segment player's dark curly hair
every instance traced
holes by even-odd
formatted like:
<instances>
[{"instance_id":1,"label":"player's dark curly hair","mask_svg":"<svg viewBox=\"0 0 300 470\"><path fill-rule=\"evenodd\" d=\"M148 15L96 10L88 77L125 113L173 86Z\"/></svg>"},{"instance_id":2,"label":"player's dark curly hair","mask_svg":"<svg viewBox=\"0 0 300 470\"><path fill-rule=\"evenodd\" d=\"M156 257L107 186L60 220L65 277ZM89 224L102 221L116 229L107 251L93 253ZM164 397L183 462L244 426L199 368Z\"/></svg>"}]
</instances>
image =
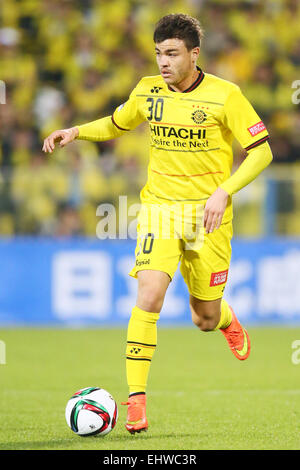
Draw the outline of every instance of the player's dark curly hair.
<instances>
[{"instance_id":1,"label":"player's dark curly hair","mask_svg":"<svg viewBox=\"0 0 300 470\"><path fill-rule=\"evenodd\" d=\"M163 17L159 20L155 26L153 37L154 43L159 43L165 41L163 40L175 38L183 40L185 44L187 49L190 50L196 47L200 47L201 41L203 37L204 33L199 21L197 19L186 14L170 14Z\"/></svg>"}]
</instances>

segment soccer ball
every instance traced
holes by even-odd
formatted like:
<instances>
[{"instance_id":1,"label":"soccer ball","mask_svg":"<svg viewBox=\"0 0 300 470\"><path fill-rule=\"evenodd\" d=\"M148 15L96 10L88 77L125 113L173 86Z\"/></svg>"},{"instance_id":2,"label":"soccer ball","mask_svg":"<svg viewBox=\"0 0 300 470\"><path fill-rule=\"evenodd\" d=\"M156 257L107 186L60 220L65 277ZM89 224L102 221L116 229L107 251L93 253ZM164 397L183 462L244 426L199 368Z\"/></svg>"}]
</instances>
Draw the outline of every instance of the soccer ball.
<instances>
[{"instance_id":1,"label":"soccer ball","mask_svg":"<svg viewBox=\"0 0 300 470\"><path fill-rule=\"evenodd\" d=\"M86 387L74 393L67 403L65 411L65 415L67 423L71 430L78 435L83 436L99 435L103 436L107 434L115 427L118 417L118 413L117 404L109 392L101 388L95 387Z\"/></svg>"}]
</instances>

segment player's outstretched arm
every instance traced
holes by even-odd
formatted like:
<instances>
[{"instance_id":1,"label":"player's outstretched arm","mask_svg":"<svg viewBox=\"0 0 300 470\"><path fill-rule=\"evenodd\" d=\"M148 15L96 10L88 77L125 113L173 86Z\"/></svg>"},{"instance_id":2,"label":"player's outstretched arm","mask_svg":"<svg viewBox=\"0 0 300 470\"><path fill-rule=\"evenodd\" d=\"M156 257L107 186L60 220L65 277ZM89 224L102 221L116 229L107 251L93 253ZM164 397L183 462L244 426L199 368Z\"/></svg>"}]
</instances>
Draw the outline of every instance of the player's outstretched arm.
<instances>
[{"instance_id":1,"label":"player's outstretched arm","mask_svg":"<svg viewBox=\"0 0 300 470\"><path fill-rule=\"evenodd\" d=\"M44 139L44 141L42 149L45 153L52 153L55 147L55 144L58 143L60 147L63 147L78 137L79 133L77 127L72 127L72 128L60 130L57 130L51 133L48 137Z\"/></svg>"}]
</instances>

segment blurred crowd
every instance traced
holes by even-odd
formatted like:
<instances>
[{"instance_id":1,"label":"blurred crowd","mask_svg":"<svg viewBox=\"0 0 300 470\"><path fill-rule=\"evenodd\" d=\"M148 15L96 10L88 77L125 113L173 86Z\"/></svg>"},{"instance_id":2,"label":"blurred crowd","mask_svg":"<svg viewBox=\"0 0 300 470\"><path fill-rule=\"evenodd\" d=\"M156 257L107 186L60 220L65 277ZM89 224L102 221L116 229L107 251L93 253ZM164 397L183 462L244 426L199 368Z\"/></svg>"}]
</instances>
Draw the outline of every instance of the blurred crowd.
<instances>
[{"instance_id":1,"label":"blurred crowd","mask_svg":"<svg viewBox=\"0 0 300 470\"><path fill-rule=\"evenodd\" d=\"M270 132L275 163L291 165L297 172L300 153L300 108L292 99L294 81L300 78L300 2L296 0L207 1L203 0L102 0L5 0L2 5L0 29L0 80L5 83L6 103L0 106L0 235L37 234L61 236L78 235L95 236L97 220L96 207L103 202L114 203L117 209L119 195L128 195L128 204L139 201L139 192L146 179L148 130L145 124L116 140L103 143L78 141L49 155L41 152L43 139L54 130L80 124L111 114L116 107L127 99L129 93L142 76L157 74L152 36L155 24L161 16L174 12L183 12L197 17L202 24L205 32L199 64L205 71L237 83L262 117ZM236 145L235 153L236 165L245 157L244 152Z\"/></svg>"}]
</instances>

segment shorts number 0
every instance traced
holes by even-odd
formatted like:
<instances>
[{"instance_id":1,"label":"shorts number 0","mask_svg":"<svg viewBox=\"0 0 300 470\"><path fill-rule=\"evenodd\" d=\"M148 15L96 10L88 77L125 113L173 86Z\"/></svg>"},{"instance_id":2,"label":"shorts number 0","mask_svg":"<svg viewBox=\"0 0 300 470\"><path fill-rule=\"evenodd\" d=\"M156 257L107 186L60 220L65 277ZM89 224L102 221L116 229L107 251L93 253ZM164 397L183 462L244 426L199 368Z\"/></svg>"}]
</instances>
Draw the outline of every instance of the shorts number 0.
<instances>
[{"instance_id":1,"label":"shorts number 0","mask_svg":"<svg viewBox=\"0 0 300 470\"><path fill-rule=\"evenodd\" d=\"M142 237L139 245L139 249L137 254L135 255L138 256L141 254L141 250L142 250L144 254L150 254L152 250L154 241L154 234L152 233L148 233L146 236ZM144 240L144 244L143 242Z\"/></svg>"}]
</instances>

